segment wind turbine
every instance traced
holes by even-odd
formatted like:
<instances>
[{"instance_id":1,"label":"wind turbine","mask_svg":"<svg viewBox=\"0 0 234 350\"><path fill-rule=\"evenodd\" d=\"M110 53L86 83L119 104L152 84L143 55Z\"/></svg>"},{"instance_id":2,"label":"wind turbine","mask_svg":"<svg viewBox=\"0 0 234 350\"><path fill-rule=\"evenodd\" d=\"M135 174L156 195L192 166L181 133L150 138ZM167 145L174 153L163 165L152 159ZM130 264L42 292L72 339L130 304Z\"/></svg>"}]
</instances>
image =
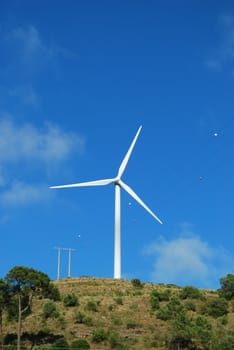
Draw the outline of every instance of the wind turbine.
<instances>
[{"instance_id":1,"label":"wind turbine","mask_svg":"<svg viewBox=\"0 0 234 350\"><path fill-rule=\"evenodd\" d=\"M128 185L124 183L121 179L126 167L138 137L143 126L140 126L126 154L119 168L117 176L113 178L99 180L79 183L63 185L55 186L50 186L51 189L59 188L85 187L86 186L100 186L107 185L113 183L115 186L115 227L114 250L114 278L119 279L121 278L121 233L120 216L121 218L120 211L120 189L123 189L132 197L150 214L160 223L162 224L162 222L151 210L139 197Z\"/></svg>"}]
</instances>

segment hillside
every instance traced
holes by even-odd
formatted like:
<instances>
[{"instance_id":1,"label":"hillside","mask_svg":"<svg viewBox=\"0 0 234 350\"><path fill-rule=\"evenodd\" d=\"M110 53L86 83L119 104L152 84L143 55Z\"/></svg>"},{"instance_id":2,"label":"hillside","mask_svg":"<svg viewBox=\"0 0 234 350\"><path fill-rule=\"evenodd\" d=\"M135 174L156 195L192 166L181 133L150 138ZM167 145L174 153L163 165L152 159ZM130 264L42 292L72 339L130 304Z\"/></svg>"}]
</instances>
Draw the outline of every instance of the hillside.
<instances>
[{"instance_id":1,"label":"hillside","mask_svg":"<svg viewBox=\"0 0 234 350\"><path fill-rule=\"evenodd\" d=\"M233 341L232 329L234 329L234 321L233 302L219 297L217 291L207 290L202 290L192 287L186 287L182 288L174 285L165 285L149 283L142 283L138 280L118 280L103 278L80 277L59 280L52 283L60 290L61 300L55 302L48 299L34 299L32 305L32 313L24 319L22 328L23 338L27 340L24 345L28 345L51 342L62 336L66 339L69 344L78 339L85 339L89 344L91 349L130 349L134 350L151 349L217 349L230 349L221 344ZM15 321L8 322L4 317L3 333L9 335L5 337L5 344L11 344L17 329L17 325ZM77 297L77 306L65 306L64 299L69 293L71 305ZM47 349L49 347L37 345L33 348Z\"/></svg>"}]
</instances>

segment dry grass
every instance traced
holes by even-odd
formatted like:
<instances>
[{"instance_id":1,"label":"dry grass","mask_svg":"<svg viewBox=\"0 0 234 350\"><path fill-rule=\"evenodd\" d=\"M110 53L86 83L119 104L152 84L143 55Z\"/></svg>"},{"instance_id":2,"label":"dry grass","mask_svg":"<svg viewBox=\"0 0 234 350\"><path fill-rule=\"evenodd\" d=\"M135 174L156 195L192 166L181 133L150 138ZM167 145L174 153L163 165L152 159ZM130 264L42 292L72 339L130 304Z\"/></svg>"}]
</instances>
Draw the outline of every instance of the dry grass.
<instances>
[{"instance_id":1,"label":"dry grass","mask_svg":"<svg viewBox=\"0 0 234 350\"><path fill-rule=\"evenodd\" d=\"M156 318L155 313L152 309L150 303L150 294L153 289L161 290L170 289L173 294L180 292L180 287L172 285L161 285L149 283L145 283L143 288L137 288L132 285L131 281L102 278L81 277L65 279L53 282L58 287L62 297L69 293L73 293L78 297L79 305L72 307L65 307L62 301L56 302L56 304L59 316L46 319L42 317L42 307L46 300L42 299L35 299L33 302L33 312L23 321L23 332L36 333L41 330L48 331L54 334L64 335L68 342L71 342L78 338L84 338L90 343L92 349L110 349L110 344L103 342L100 346L92 342L92 335L93 329L102 328L107 332L111 330L116 330L125 341L129 343L128 349L140 350L145 349L165 349L164 339L168 331L169 324ZM76 323L74 314L79 312L83 314L91 319L92 325ZM4 332L15 333L16 329L16 324L12 322L4 325ZM234 327L234 316L231 304L227 327L231 329ZM95 302L97 306L97 311L93 311L87 310L87 303L91 301ZM215 291L202 290L209 299L217 294ZM198 311L201 306L201 301L197 300L195 301Z\"/></svg>"}]
</instances>

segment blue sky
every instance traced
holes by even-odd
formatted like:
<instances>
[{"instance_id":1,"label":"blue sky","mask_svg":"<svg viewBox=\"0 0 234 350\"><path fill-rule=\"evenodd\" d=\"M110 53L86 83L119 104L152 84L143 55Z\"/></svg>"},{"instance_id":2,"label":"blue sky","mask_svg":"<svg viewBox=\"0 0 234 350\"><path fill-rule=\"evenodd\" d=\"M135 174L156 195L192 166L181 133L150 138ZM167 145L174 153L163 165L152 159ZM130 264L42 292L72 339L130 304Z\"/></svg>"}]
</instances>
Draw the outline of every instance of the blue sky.
<instances>
[{"instance_id":1,"label":"blue sky","mask_svg":"<svg viewBox=\"0 0 234 350\"><path fill-rule=\"evenodd\" d=\"M124 174L123 179L163 221L162 226L126 194L122 192L122 275L128 279L137 278L147 281L212 288L219 288L219 278L234 272L233 176L234 172L234 1L102 1L53 1L5 0L0 5L0 277L4 276L15 265L30 266L45 272L54 280L57 275L57 246L73 248L71 264L71 276L113 277L114 186L57 190L49 190L48 186L114 177L125 154L139 126L143 127ZM61 277L67 277L68 261L67 250L61 253Z\"/></svg>"}]
</instances>

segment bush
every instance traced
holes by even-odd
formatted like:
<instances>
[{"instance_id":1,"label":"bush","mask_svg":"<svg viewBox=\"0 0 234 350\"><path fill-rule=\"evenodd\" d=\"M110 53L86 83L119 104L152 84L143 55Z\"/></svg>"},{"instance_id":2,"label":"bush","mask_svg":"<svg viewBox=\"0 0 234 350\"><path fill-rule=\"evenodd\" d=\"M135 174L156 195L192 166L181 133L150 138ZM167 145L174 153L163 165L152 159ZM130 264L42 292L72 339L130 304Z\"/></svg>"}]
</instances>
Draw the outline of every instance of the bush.
<instances>
[{"instance_id":1,"label":"bush","mask_svg":"<svg viewBox=\"0 0 234 350\"><path fill-rule=\"evenodd\" d=\"M54 317L58 316L57 315L57 311L55 302L51 300L47 301L43 304L43 309L42 313L45 318Z\"/></svg>"},{"instance_id":2,"label":"bush","mask_svg":"<svg viewBox=\"0 0 234 350\"><path fill-rule=\"evenodd\" d=\"M190 300L186 300L184 303L184 305L185 309L189 311L194 311L195 313L196 309L196 306L194 302Z\"/></svg>"},{"instance_id":3,"label":"bush","mask_svg":"<svg viewBox=\"0 0 234 350\"><path fill-rule=\"evenodd\" d=\"M94 301L88 301L86 305L86 309L89 311L92 311L97 312L97 303Z\"/></svg>"},{"instance_id":4,"label":"bush","mask_svg":"<svg viewBox=\"0 0 234 350\"><path fill-rule=\"evenodd\" d=\"M159 308L159 309L156 314L156 317L161 320L166 321L171 319L172 318L172 314L171 313L168 309L167 307L162 307L164 308Z\"/></svg>"},{"instance_id":5,"label":"bush","mask_svg":"<svg viewBox=\"0 0 234 350\"><path fill-rule=\"evenodd\" d=\"M119 315L115 315L112 320L114 326L115 324L117 326L122 325L123 322L122 321L121 317Z\"/></svg>"},{"instance_id":6,"label":"bush","mask_svg":"<svg viewBox=\"0 0 234 350\"><path fill-rule=\"evenodd\" d=\"M183 306L180 302L178 298L174 296L175 297L172 297L170 301L167 305L162 308L160 308L156 314L157 318L158 318L165 321L172 319L179 313L184 311L184 307Z\"/></svg>"},{"instance_id":7,"label":"bush","mask_svg":"<svg viewBox=\"0 0 234 350\"><path fill-rule=\"evenodd\" d=\"M198 288L191 286L184 286L179 295L181 299L189 299L187 298L194 299L204 299L204 295L203 294Z\"/></svg>"},{"instance_id":8,"label":"bush","mask_svg":"<svg viewBox=\"0 0 234 350\"><path fill-rule=\"evenodd\" d=\"M171 290L167 289L163 291L159 291L156 289L155 289L151 291L150 299L151 307L155 310L159 308L159 303L162 301L169 301L170 299L171 294Z\"/></svg>"},{"instance_id":9,"label":"bush","mask_svg":"<svg viewBox=\"0 0 234 350\"><path fill-rule=\"evenodd\" d=\"M78 339L74 341L71 344L71 349L74 350L85 350L90 349L90 345L89 344L86 340L82 339Z\"/></svg>"},{"instance_id":10,"label":"bush","mask_svg":"<svg viewBox=\"0 0 234 350\"><path fill-rule=\"evenodd\" d=\"M57 340L51 345L51 350L59 350L57 349L65 350L69 350L70 348L68 343L65 338L61 338Z\"/></svg>"},{"instance_id":11,"label":"bush","mask_svg":"<svg viewBox=\"0 0 234 350\"><path fill-rule=\"evenodd\" d=\"M57 286L52 283L50 283L47 290L43 292L43 297L46 298L50 299L54 301L60 301L61 299L59 290Z\"/></svg>"},{"instance_id":12,"label":"bush","mask_svg":"<svg viewBox=\"0 0 234 350\"><path fill-rule=\"evenodd\" d=\"M86 315L81 313L82 312L76 312L74 315L75 324L76 323L84 324L90 326L92 325L92 318Z\"/></svg>"},{"instance_id":13,"label":"bush","mask_svg":"<svg viewBox=\"0 0 234 350\"><path fill-rule=\"evenodd\" d=\"M210 299L207 303L206 302L205 309L206 313L211 316L216 318L219 317L226 315L227 315L228 311L228 303L226 299L218 297Z\"/></svg>"},{"instance_id":14,"label":"bush","mask_svg":"<svg viewBox=\"0 0 234 350\"><path fill-rule=\"evenodd\" d=\"M115 297L116 304L121 305L123 305L123 301L122 297L117 297L116 299Z\"/></svg>"},{"instance_id":15,"label":"bush","mask_svg":"<svg viewBox=\"0 0 234 350\"><path fill-rule=\"evenodd\" d=\"M138 288L143 288L144 286L144 284L139 280L141 279L136 278L134 279L132 279L131 282L133 286L133 287Z\"/></svg>"},{"instance_id":16,"label":"bush","mask_svg":"<svg viewBox=\"0 0 234 350\"><path fill-rule=\"evenodd\" d=\"M107 339L107 336L104 330L105 329L94 329L92 334L92 338L93 342L99 343L102 342Z\"/></svg>"},{"instance_id":17,"label":"bush","mask_svg":"<svg viewBox=\"0 0 234 350\"><path fill-rule=\"evenodd\" d=\"M111 348L116 348L120 349L121 343L121 338L118 332L114 331L111 331L108 336L108 341L110 345Z\"/></svg>"},{"instance_id":18,"label":"bush","mask_svg":"<svg viewBox=\"0 0 234 350\"><path fill-rule=\"evenodd\" d=\"M63 301L64 305L67 307L71 307L79 305L77 296L73 293L72 294L68 294L64 296Z\"/></svg>"},{"instance_id":19,"label":"bush","mask_svg":"<svg viewBox=\"0 0 234 350\"><path fill-rule=\"evenodd\" d=\"M234 298L234 275L232 274L227 274L227 276L220 279L221 289L218 290L221 296L228 300Z\"/></svg>"}]
</instances>

